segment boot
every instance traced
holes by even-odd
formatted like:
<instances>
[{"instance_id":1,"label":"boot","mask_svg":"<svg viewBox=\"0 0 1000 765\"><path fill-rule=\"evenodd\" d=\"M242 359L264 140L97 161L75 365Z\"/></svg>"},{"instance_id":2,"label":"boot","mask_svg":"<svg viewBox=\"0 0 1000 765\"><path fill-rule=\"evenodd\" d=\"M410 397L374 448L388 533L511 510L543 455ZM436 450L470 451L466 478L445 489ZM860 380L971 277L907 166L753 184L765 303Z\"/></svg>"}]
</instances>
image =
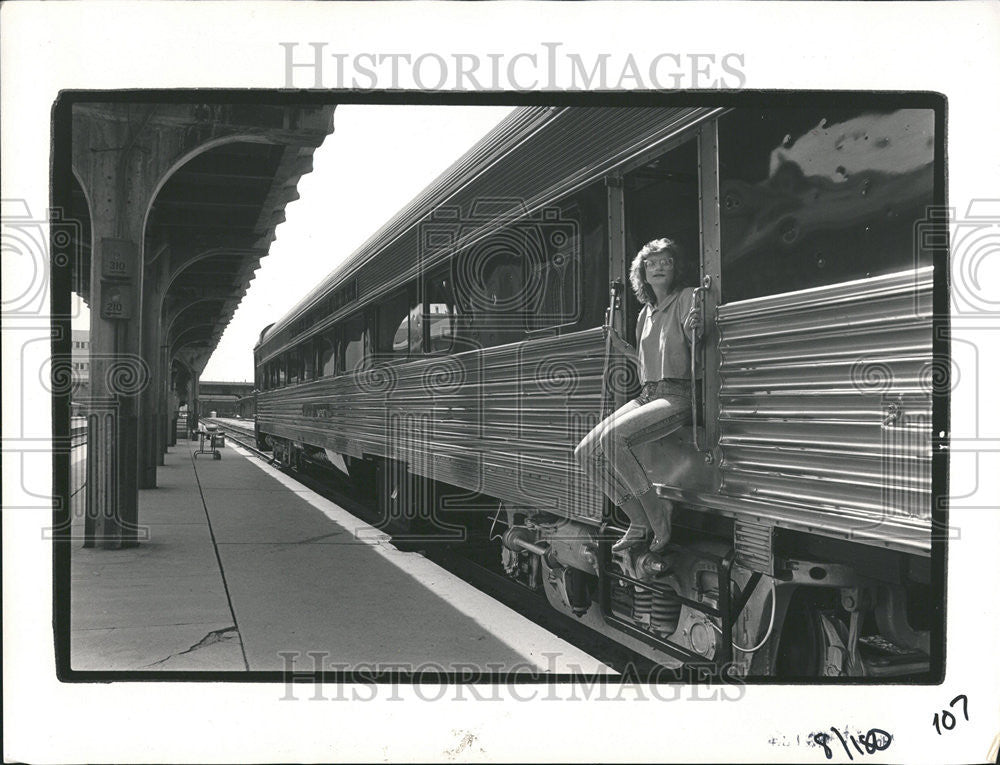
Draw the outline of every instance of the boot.
<instances>
[{"instance_id":1,"label":"boot","mask_svg":"<svg viewBox=\"0 0 1000 765\"><path fill-rule=\"evenodd\" d=\"M658 498L654 492L650 491L640 497L647 518L653 530L654 538L650 546L650 552L658 552L664 549L670 540L672 529L672 518L673 505L671 501Z\"/></svg>"},{"instance_id":2,"label":"boot","mask_svg":"<svg viewBox=\"0 0 1000 765\"><path fill-rule=\"evenodd\" d=\"M630 520L630 525L625 534L612 547L612 552L621 552L644 541L649 531L649 523L643 505L634 497L626 501L621 507Z\"/></svg>"}]
</instances>

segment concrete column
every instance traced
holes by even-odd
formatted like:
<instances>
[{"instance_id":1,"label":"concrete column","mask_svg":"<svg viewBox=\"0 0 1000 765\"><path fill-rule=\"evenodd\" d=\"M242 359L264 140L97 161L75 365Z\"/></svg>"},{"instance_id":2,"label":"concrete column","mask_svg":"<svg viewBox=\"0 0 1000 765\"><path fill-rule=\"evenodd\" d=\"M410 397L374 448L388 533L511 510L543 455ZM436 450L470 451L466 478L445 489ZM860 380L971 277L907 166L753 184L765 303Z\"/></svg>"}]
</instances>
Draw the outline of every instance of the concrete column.
<instances>
[{"instance_id":1,"label":"concrete column","mask_svg":"<svg viewBox=\"0 0 1000 765\"><path fill-rule=\"evenodd\" d=\"M191 370L192 375L189 382L188 413L188 426L189 434L193 440L193 434L197 429L200 415L199 406L199 389L200 373Z\"/></svg>"},{"instance_id":2,"label":"concrete column","mask_svg":"<svg viewBox=\"0 0 1000 765\"><path fill-rule=\"evenodd\" d=\"M180 405L186 403L190 412L191 391L190 376L190 369L182 359L174 356L174 350L172 346L167 352L171 360L171 391L173 406L173 411L176 417L174 421L171 436L171 446L177 446L178 437L187 440L188 434L188 415L181 421ZM182 433L179 437L178 432Z\"/></svg>"},{"instance_id":3,"label":"concrete column","mask_svg":"<svg viewBox=\"0 0 1000 765\"><path fill-rule=\"evenodd\" d=\"M160 384L158 394L158 424L157 428L158 444L157 464L160 466L164 465L164 456L169 445L173 445L170 432L173 422L173 416L176 409L176 403L172 396L172 389L171 382L172 372L170 364L169 345L160 344Z\"/></svg>"},{"instance_id":4,"label":"concrete column","mask_svg":"<svg viewBox=\"0 0 1000 765\"><path fill-rule=\"evenodd\" d=\"M90 331L90 384L88 470L88 515L92 516L94 539L86 539L92 546L95 541L108 548L129 546L136 541L138 513L137 459L138 419L138 393L148 384L149 372L139 353L138 322L103 317L101 307L107 304L128 305L127 313L133 312L136 300L137 285L119 287L101 283L100 272L104 258L136 257L138 249L134 240L103 237L98 232L108 230L107 222L94 215L95 236L92 257ZM132 245L123 248L122 242Z\"/></svg>"},{"instance_id":5,"label":"concrete column","mask_svg":"<svg viewBox=\"0 0 1000 765\"><path fill-rule=\"evenodd\" d=\"M141 351L143 360L151 370L150 384L142 391L139 404L139 489L156 488L156 465L162 461L157 430L158 426L160 403L159 393L162 389L164 372L161 367L161 310L168 259L161 254L145 266L143 282L143 298Z\"/></svg>"},{"instance_id":6,"label":"concrete column","mask_svg":"<svg viewBox=\"0 0 1000 765\"><path fill-rule=\"evenodd\" d=\"M91 212L92 242L89 288L90 320L90 401L87 501L86 546L129 547L138 543L139 428L140 400L156 375L143 351L145 223L156 189L182 154L189 139L183 124L158 127L154 120L159 106L87 103L72 106L72 166L87 197Z\"/></svg>"},{"instance_id":7,"label":"concrete column","mask_svg":"<svg viewBox=\"0 0 1000 765\"><path fill-rule=\"evenodd\" d=\"M169 404L168 413L168 423L169 423L167 443L167 447L176 447L177 443L177 437L176 437L179 415L180 398L178 392L174 386L176 382L174 378L173 370L171 365L171 381L167 396Z\"/></svg>"},{"instance_id":8,"label":"concrete column","mask_svg":"<svg viewBox=\"0 0 1000 765\"><path fill-rule=\"evenodd\" d=\"M90 379L91 397L89 422L87 530L85 545L115 548L137 545L138 519L137 459L139 396L150 382L150 370L141 355L141 333L143 264L143 226L157 170L129 132L129 122L78 119L74 118L74 166L87 189L91 204L92 246L90 285ZM95 146L111 147L101 152Z\"/></svg>"}]
</instances>

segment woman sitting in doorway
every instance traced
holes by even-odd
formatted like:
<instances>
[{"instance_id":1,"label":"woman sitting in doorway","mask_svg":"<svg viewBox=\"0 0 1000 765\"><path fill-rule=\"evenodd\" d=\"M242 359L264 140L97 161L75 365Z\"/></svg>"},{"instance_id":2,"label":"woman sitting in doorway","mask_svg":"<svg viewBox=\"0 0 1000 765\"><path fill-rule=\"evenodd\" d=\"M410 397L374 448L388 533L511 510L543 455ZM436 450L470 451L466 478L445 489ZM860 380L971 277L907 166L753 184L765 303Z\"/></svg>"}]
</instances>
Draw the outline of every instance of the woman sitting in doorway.
<instances>
[{"instance_id":1,"label":"woman sitting in doorway","mask_svg":"<svg viewBox=\"0 0 1000 765\"><path fill-rule=\"evenodd\" d=\"M611 549L620 551L644 541L650 528L655 532L649 549L654 552L662 550L670 540L672 503L657 497L645 470L636 457L632 447L660 438L691 422L690 336L693 329L700 338L702 331L701 318L694 303L694 288L684 287L680 272L685 261L675 240L662 238L651 241L640 250L631 265L630 280L636 295L644 305L638 317L636 333L638 351L630 345L612 328L608 329L613 345L637 363L641 389L639 396L625 404L600 423L580 442L575 451L578 462L598 483L611 500L625 512L631 522L627 532Z\"/></svg>"}]
</instances>

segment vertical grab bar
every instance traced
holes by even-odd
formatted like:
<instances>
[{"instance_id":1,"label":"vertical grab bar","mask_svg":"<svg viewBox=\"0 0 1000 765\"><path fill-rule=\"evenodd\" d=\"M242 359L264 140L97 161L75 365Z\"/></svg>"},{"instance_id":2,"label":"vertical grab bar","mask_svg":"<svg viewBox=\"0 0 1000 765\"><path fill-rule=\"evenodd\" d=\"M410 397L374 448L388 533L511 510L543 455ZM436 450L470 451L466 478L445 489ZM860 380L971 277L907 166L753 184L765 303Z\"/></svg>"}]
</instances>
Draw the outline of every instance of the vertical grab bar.
<instances>
[{"instance_id":1,"label":"vertical grab bar","mask_svg":"<svg viewBox=\"0 0 1000 765\"><path fill-rule=\"evenodd\" d=\"M606 311L605 319L606 344L602 385L601 420L609 414L607 404L609 388L608 379L609 374L612 344L611 333L614 329L615 315L620 306L620 293L623 285L620 279L614 279L610 285L610 294L609 305Z\"/></svg>"},{"instance_id":2,"label":"vertical grab bar","mask_svg":"<svg viewBox=\"0 0 1000 765\"><path fill-rule=\"evenodd\" d=\"M697 336L694 325L691 329L690 353L691 363L690 375L691 385L692 434L695 450L704 451L700 445L698 438L696 361L698 349ZM711 275L706 275L702 281L702 285L694 289L692 299L692 310L697 310L701 312L702 330L704 332L705 323L703 293L711 287Z\"/></svg>"}]
</instances>

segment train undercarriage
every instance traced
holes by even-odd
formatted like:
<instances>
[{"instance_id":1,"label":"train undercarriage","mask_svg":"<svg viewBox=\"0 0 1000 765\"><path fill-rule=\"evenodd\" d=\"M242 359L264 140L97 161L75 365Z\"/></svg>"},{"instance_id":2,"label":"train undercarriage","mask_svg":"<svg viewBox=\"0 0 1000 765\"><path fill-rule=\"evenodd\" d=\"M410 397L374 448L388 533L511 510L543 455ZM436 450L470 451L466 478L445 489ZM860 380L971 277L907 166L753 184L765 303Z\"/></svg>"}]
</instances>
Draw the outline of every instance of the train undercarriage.
<instances>
[{"instance_id":1,"label":"train undercarriage","mask_svg":"<svg viewBox=\"0 0 1000 765\"><path fill-rule=\"evenodd\" d=\"M403 544L461 546L486 551L482 564L500 569L527 591L542 594L555 609L664 667L721 677L795 679L836 678L890 678L918 681L929 674L933 614L929 558L778 528L768 530L767 556L747 556L737 537L763 532L753 524L720 517L681 504L675 511L673 538L666 550L653 554L644 545L617 554L610 550L627 526L610 512L600 525L568 519L548 511L523 507L417 475L402 462L376 457L353 457L272 436L257 437L284 467L299 468L308 463L339 472L377 508L377 525Z\"/></svg>"}]
</instances>

